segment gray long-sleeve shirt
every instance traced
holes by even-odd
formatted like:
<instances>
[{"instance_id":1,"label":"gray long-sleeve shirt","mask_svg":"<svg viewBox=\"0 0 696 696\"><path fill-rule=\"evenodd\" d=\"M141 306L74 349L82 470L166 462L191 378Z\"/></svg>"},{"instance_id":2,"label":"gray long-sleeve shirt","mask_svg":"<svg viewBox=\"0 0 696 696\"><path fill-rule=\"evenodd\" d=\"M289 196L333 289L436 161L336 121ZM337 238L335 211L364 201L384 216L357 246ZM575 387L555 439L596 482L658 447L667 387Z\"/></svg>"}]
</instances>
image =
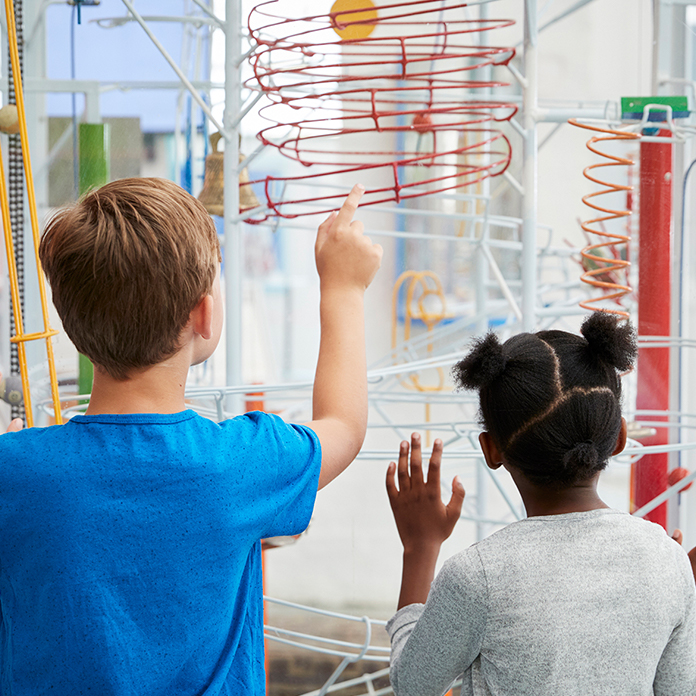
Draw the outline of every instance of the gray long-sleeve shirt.
<instances>
[{"instance_id":1,"label":"gray long-sleeve shirt","mask_svg":"<svg viewBox=\"0 0 696 696\"><path fill-rule=\"evenodd\" d=\"M696 589L687 554L656 525L615 510L604 509L587 512L531 518L516 522L448 560L434 581L426 603L410 605L399 610L386 626L392 641L391 682L397 696L441 696L456 677L463 674L462 696L696 696Z\"/></svg>"}]
</instances>

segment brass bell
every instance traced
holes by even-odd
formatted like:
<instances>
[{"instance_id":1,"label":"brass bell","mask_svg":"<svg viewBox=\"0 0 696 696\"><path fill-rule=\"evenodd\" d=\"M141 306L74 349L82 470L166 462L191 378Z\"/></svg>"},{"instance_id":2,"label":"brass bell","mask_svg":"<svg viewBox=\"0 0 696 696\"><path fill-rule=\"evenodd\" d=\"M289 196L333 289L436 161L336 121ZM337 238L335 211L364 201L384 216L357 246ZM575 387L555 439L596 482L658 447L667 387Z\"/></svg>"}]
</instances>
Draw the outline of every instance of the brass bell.
<instances>
[{"instance_id":1,"label":"brass bell","mask_svg":"<svg viewBox=\"0 0 696 696\"><path fill-rule=\"evenodd\" d=\"M205 167L205 175L203 188L197 198L211 215L224 216L224 189L223 182L224 154L216 149L222 133L215 132L209 138L212 151L206 158ZM240 212L261 206L249 182L248 170L244 168L239 174L240 198ZM243 161L244 157L240 152L239 162Z\"/></svg>"},{"instance_id":2,"label":"brass bell","mask_svg":"<svg viewBox=\"0 0 696 696\"><path fill-rule=\"evenodd\" d=\"M239 196L240 212L258 207L261 205L251 185L249 184L250 180L247 168L243 168L239 174ZM239 159L240 163L244 160L245 156L240 153Z\"/></svg>"},{"instance_id":3,"label":"brass bell","mask_svg":"<svg viewBox=\"0 0 696 696\"><path fill-rule=\"evenodd\" d=\"M202 203L208 212L212 215L223 216L224 212L223 177L223 163L224 157L223 153L217 151L217 146L221 136L221 132L216 132L211 135L209 139L212 151L206 158L205 165L205 175L203 188L198 196L198 200Z\"/></svg>"}]
</instances>

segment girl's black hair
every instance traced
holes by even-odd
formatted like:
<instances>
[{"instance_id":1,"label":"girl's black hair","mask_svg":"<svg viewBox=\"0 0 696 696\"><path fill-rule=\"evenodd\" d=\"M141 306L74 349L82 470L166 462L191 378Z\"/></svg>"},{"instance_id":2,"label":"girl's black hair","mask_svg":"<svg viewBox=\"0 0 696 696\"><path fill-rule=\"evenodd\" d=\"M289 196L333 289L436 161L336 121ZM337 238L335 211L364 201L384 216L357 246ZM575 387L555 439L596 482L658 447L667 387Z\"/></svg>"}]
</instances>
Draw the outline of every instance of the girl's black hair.
<instances>
[{"instance_id":1,"label":"girl's black hair","mask_svg":"<svg viewBox=\"0 0 696 696\"><path fill-rule=\"evenodd\" d=\"M481 422L509 463L522 471L529 480L541 486L566 487L590 478L603 469L615 448L621 427L621 392L620 373L632 368L636 355L635 333L631 325L608 313L595 312L583 322L580 336L556 330L519 334L501 344L495 334L490 333L477 341L470 353L453 367L453 375L459 388L479 390Z\"/></svg>"}]
</instances>

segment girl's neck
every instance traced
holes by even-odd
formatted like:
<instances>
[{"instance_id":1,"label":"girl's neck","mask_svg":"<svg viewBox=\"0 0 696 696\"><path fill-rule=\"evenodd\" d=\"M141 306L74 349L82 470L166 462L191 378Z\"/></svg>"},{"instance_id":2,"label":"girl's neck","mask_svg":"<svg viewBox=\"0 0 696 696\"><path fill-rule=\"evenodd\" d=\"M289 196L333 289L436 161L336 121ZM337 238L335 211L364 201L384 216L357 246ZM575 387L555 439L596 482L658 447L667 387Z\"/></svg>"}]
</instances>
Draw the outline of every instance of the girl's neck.
<instances>
[{"instance_id":1,"label":"girl's neck","mask_svg":"<svg viewBox=\"0 0 696 696\"><path fill-rule=\"evenodd\" d=\"M535 485L513 467L507 467L522 497L528 517L555 515L609 508L607 504L602 501L597 492L598 474L593 478L576 485L560 489L549 488Z\"/></svg>"}]
</instances>

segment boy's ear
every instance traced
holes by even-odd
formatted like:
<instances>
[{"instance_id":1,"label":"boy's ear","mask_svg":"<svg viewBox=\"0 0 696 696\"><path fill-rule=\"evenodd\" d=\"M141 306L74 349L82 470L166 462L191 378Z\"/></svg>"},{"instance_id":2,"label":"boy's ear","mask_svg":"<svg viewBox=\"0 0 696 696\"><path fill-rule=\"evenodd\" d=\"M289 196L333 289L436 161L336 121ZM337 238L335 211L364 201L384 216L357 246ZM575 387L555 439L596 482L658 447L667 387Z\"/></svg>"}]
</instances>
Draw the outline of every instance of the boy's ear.
<instances>
[{"instance_id":1,"label":"boy's ear","mask_svg":"<svg viewBox=\"0 0 696 696\"><path fill-rule=\"evenodd\" d=\"M206 294L193 309L190 315L190 319L191 327L195 334L199 335L206 340L212 338L213 334L214 301L212 295Z\"/></svg>"},{"instance_id":2,"label":"boy's ear","mask_svg":"<svg viewBox=\"0 0 696 696\"><path fill-rule=\"evenodd\" d=\"M486 431L479 433L479 442L482 450L488 467L493 470L500 468L503 464L503 459L501 454L490 433Z\"/></svg>"},{"instance_id":3,"label":"boy's ear","mask_svg":"<svg viewBox=\"0 0 696 696\"><path fill-rule=\"evenodd\" d=\"M616 455L623 451L626 445L627 437L627 424L625 418L622 417L622 422L620 431L617 440L616 446L613 452L612 451L612 456Z\"/></svg>"}]
</instances>

